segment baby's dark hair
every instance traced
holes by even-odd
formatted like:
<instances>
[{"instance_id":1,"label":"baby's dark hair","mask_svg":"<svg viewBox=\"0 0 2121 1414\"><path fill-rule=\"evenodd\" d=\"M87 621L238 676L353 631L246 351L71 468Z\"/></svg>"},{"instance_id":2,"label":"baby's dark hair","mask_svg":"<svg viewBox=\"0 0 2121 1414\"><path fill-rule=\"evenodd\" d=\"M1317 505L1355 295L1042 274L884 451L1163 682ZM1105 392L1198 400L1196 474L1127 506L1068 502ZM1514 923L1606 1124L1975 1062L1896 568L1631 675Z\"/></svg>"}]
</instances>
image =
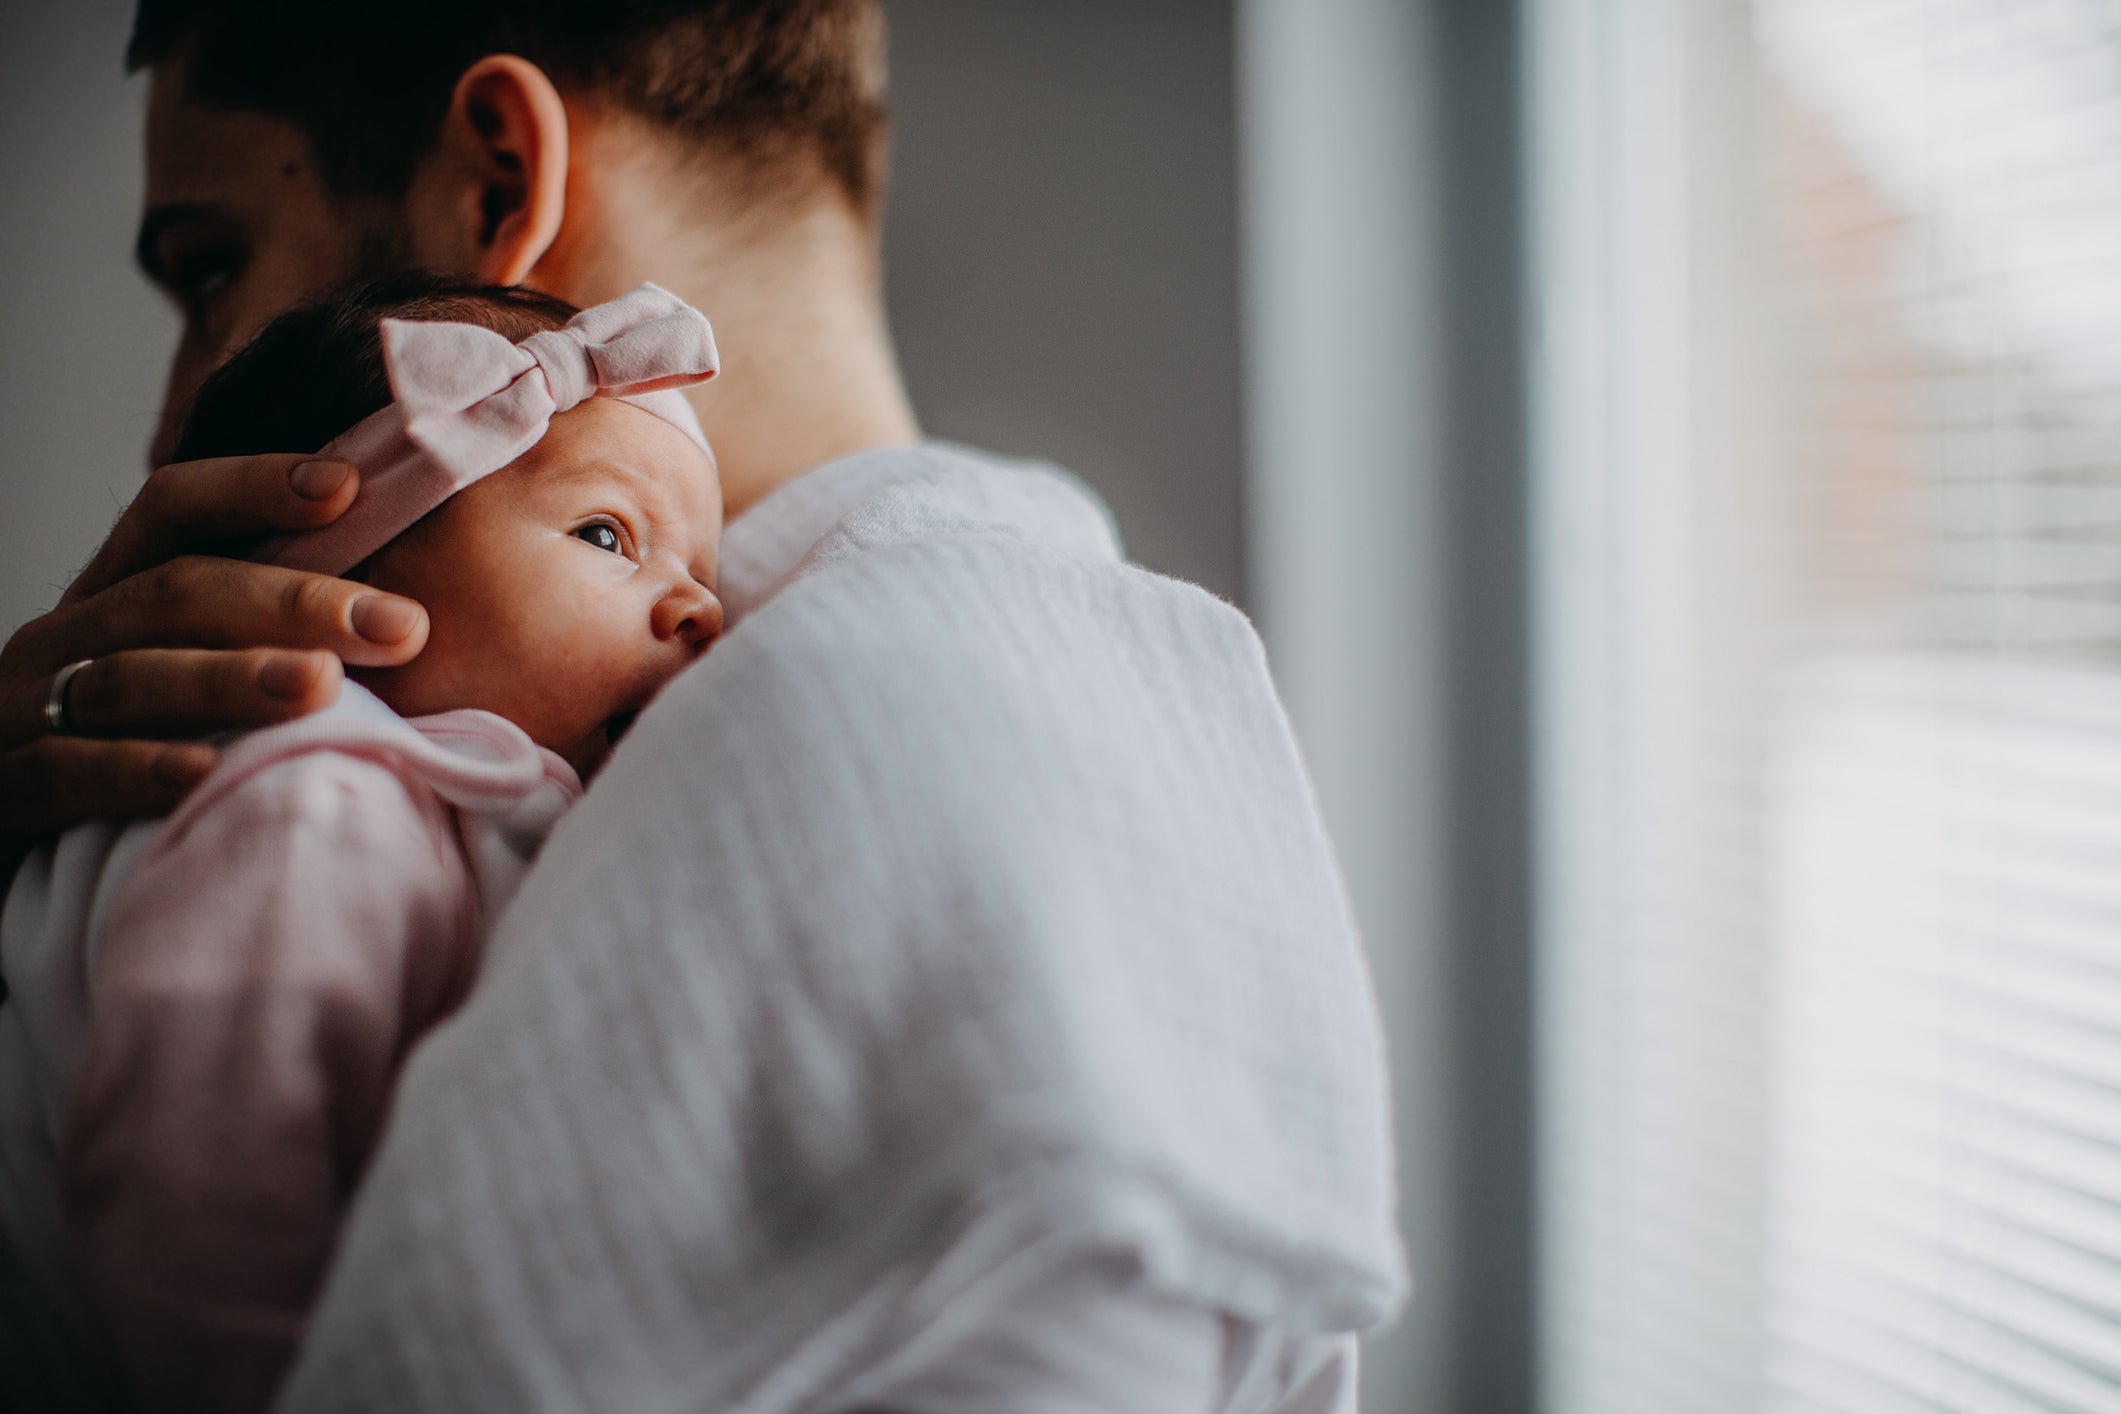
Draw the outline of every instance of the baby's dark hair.
<instances>
[{"instance_id":1,"label":"baby's dark hair","mask_svg":"<svg viewBox=\"0 0 2121 1414\"><path fill-rule=\"evenodd\" d=\"M385 319L472 323L518 342L539 331L558 329L580 311L556 297L520 288L481 285L462 279L415 272L352 283L275 319L201 385L171 459L175 461L276 452L313 452L392 401L381 345L380 324Z\"/></svg>"}]
</instances>

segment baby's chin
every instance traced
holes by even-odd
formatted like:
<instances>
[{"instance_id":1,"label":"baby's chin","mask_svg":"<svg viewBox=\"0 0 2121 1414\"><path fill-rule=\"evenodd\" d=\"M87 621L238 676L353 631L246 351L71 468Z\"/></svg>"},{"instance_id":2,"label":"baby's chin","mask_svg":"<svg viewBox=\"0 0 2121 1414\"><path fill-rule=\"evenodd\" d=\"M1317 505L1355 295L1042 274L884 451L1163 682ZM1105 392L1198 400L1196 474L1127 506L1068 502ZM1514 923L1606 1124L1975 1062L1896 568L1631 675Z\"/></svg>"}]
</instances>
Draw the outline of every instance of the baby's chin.
<instances>
[{"instance_id":1,"label":"baby's chin","mask_svg":"<svg viewBox=\"0 0 2121 1414\"><path fill-rule=\"evenodd\" d=\"M553 748L575 771L585 783L599 770L639 717L640 708L622 709L605 718L592 730L570 746Z\"/></svg>"}]
</instances>

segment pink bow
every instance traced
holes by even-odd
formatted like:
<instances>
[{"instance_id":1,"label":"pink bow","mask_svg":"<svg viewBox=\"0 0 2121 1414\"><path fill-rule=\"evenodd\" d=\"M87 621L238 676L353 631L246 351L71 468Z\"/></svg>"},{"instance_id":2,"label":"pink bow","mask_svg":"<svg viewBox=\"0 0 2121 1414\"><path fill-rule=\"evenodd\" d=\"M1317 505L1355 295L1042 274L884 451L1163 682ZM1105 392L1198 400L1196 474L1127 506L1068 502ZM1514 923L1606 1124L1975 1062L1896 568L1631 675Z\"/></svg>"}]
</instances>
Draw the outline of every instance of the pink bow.
<instances>
[{"instance_id":1,"label":"pink bow","mask_svg":"<svg viewBox=\"0 0 2121 1414\"><path fill-rule=\"evenodd\" d=\"M293 568L336 575L350 570L458 491L514 461L543 437L552 417L596 396L618 397L670 421L706 451L704 434L678 388L711 380L719 367L710 323L699 312L654 284L644 284L622 297L580 312L561 330L542 331L517 344L490 330L463 323L384 320L380 334L394 402L333 440L322 452L354 462L363 478L355 503L329 527L268 541L253 558Z\"/></svg>"}]
</instances>

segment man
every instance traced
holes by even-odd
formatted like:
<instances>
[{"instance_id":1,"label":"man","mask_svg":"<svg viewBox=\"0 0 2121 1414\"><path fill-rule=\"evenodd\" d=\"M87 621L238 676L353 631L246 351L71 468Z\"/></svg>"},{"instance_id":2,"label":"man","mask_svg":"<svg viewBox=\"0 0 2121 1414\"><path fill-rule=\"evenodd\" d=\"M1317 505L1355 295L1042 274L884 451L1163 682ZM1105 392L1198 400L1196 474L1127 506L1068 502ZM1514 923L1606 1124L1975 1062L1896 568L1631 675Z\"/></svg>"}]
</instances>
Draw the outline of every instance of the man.
<instances>
[{"instance_id":1,"label":"man","mask_svg":"<svg viewBox=\"0 0 2121 1414\"><path fill-rule=\"evenodd\" d=\"M1375 1020L1330 856L1250 630L1207 596L1123 565L1096 506L1060 479L921 444L882 317L877 252L885 125L881 17L867 0L540 0L308 7L249 0L147 0L131 57L154 71L140 260L186 312L159 445L168 445L198 379L273 314L353 272L419 264L596 302L653 278L711 315L725 376L695 403L721 463L731 524L722 559L729 634L648 713L499 924L473 1001L414 1060L284 1396L299 1409L1338 1409L1352 1405L1352 1331L1384 1317L1400 1296ZM298 716L332 699L342 663L403 662L425 636L419 606L362 588L210 556L252 534L328 522L352 500L359 472L297 454L160 469L56 612L23 628L0 656L0 823L24 836L73 820L164 810L214 762L188 735Z\"/></svg>"}]
</instances>

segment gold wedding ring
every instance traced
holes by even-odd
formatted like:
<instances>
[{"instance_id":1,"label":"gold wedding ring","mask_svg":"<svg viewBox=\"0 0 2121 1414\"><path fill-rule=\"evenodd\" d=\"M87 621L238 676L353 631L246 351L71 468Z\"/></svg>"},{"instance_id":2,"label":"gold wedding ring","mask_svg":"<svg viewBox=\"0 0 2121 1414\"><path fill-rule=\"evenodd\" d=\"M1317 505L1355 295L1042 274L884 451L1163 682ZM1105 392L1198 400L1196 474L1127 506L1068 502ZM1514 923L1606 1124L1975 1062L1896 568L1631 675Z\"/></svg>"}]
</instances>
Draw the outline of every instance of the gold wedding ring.
<instances>
[{"instance_id":1,"label":"gold wedding ring","mask_svg":"<svg viewBox=\"0 0 2121 1414\"><path fill-rule=\"evenodd\" d=\"M94 660L84 659L66 665L55 674L44 705L44 716L47 727L54 735L74 735L75 729L70 710L69 691L74 677Z\"/></svg>"}]
</instances>

